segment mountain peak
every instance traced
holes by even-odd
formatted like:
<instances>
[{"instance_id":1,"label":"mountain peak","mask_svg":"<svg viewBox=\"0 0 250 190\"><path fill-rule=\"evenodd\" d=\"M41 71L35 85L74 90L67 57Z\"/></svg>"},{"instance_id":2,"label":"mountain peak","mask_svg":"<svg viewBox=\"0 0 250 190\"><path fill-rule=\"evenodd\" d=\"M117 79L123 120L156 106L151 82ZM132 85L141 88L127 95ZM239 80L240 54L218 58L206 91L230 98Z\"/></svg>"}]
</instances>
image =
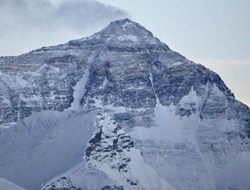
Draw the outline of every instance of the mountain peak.
<instances>
[{"instance_id":1,"label":"mountain peak","mask_svg":"<svg viewBox=\"0 0 250 190\"><path fill-rule=\"evenodd\" d=\"M128 32L133 34L134 35L139 35L146 34L152 37L153 37L152 33L139 24L130 20L131 19L126 18L124 19L122 19L111 22L108 26L104 28L101 32L106 33L112 33L123 32L124 33Z\"/></svg>"},{"instance_id":2,"label":"mountain peak","mask_svg":"<svg viewBox=\"0 0 250 190\"><path fill-rule=\"evenodd\" d=\"M139 24L133 21L128 18L126 18L122 19L116 20L110 23L110 25L120 25L121 26L128 25L132 26L133 25L139 25Z\"/></svg>"},{"instance_id":3,"label":"mountain peak","mask_svg":"<svg viewBox=\"0 0 250 190\"><path fill-rule=\"evenodd\" d=\"M123 19L122 19L111 22L106 28L110 28L108 27L114 28L114 27L118 29L124 29L122 30L130 29L145 30L150 33L152 32L147 31L144 27L137 23L127 18Z\"/></svg>"},{"instance_id":4,"label":"mountain peak","mask_svg":"<svg viewBox=\"0 0 250 190\"><path fill-rule=\"evenodd\" d=\"M109 25L102 30L96 34L91 37L94 38L103 39L107 42L115 42L113 41L120 42L129 42L140 43L144 42L157 43L160 41L158 39L154 37L152 33L139 24L130 20L131 19L126 18L122 19L111 22Z\"/></svg>"}]
</instances>

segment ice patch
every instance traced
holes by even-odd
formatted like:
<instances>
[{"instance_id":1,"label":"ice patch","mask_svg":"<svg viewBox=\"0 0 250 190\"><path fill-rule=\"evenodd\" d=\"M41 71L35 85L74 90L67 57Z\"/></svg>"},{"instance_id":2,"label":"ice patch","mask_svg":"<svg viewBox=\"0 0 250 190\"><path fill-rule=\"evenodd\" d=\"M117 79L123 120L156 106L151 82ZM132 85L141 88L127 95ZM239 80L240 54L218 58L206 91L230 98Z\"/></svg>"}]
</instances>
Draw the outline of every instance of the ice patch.
<instances>
[{"instance_id":1,"label":"ice patch","mask_svg":"<svg viewBox=\"0 0 250 190\"><path fill-rule=\"evenodd\" d=\"M73 88L74 90L73 96L74 100L73 101L70 108L69 109L71 110L78 111L82 109L82 107L80 103L80 102L86 91L85 87L89 76L89 72L87 68L86 71L86 73L84 75Z\"/></svg>"},{"instance_id":2,"label":"ice patch","mask_svg":"<svg viewBox=\"0 0 250 190\"><path fill-rule=\"evenodd\" d=\"M17 74L15 75L11 75L0 72L0 80L1 80L8 86L12 88L17 89L24 88L30 85L30 83Z\"/></svg>"},{"instance_id":3,"label":"ice patch","mask_svg":"<svg viewBox=\"0 0 250 190\"><path fill-rule=\"evenodd\" d=\"M7 129L17 124L16 122L12 122L8 123L0 124L0 129Z\"/></svg>"},{"instance_id":4,"label":"ice patch","mask_svg":"<svg viewBox=\"0 0 250 190\"><path fill-rule=\"evenodd\" d=\"M138 36L128 35L122 35L124 36L119 36L116 38L120 41L131 41L135 43L137 43L139 41L137 37Z\"/></svg>"},{"instance_id":5,"label":"ice patch","mask_svg":"<svg viewBox=\"0 0 250 190\"><path fill-rule=\"evenodd\" d=\"M105 77L104 82L103 83L101 87L101 88L105 88L108 83L108 80L106 76Z\"/></svg>"},{"instance_id":6,"label":"ice patch","mask_svg":"<svg viewBox=\"0 0 250 190\"><path fill-rule=\"evenodd\" d=\"M156 126L151 128L144 128L140 127L134 128L131 132L131 136L137 139L150 139L158 141L160 140L174 142L183 142L188 141L193 142L195 138L195 134L198 127L200 123L199 113L197 112L187 117L186 116L182 117L176 114L176 107L171 105L169 106L163 106L159 101L157 97L157 103L154 112L155 116L155 120ZM184 97L183 98L180 103L185 105L185 102L196 102L199 98L194 91L191 91L190 94Z\"/></svg>"},{"instance_id":7,"label":"ice patch","mask_svg":"<svg viewBox=\"0 0 250 190\"><path fill-rule=\"evenodd\" d=\"M172 66L176 66L183 65L183 62L177 61L179 62L175 62L170 65Z\"/></svg>"}]
</instances>

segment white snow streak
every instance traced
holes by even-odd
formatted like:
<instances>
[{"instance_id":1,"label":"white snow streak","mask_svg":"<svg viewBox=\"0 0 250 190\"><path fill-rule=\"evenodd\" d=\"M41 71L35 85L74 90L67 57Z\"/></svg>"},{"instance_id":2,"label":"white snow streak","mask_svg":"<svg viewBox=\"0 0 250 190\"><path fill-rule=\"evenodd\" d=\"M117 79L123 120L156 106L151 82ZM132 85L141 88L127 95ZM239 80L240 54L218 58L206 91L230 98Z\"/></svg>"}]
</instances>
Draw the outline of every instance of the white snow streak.
<instances>
[{"instance_id":1,"label":"white snow streak","mask_svg":"<svg viewBox=\"0 0 250 190\"><path fill-rule=\"evenodd\" d=\"M83 76L74 87L74 91L73 96L74 99L72 103L70 108L68 109L72 110L77 111L81 110L82 106L81 107L80 102L84 95L86 91L85 86L87 82L89 75L89 71L90 70L86 69L86 73Z\"/></svg>"}]
</instances>

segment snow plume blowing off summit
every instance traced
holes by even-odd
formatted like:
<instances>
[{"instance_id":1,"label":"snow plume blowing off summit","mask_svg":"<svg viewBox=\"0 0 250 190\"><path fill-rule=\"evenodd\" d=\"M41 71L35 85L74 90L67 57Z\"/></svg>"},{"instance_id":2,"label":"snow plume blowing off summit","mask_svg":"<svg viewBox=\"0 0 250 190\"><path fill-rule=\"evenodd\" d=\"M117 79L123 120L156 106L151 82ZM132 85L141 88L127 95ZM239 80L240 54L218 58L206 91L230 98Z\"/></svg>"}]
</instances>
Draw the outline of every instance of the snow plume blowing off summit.
<instances>
[{"instance_id":1,"label":"snow plume blowing off summit","mask_svg":"<svg viewBox=\"0 0 250 190\"><path fill-rule=\"evenodd\" d=\"M36 1L28 0L0 0L0 22L1 26L0 35L0 56L15 55L27 52L33 49L47 45L51 45L65 42L65 40L69 40L88 35L93 33L101 27L107 24L112 20L127 17L127 14L123 11L113 7L98 2L93 0L34 0Z\"/></svg>"},{"instance_id":2,"label":"snow plume blowing off summit","mask_svg":"<svg viewBox=\"0 0 250 190\"><path fill-rule=\"evenodd\" d=\"M99 32L89 37L70 41L64 44L37 49L23 55L0 58L0 175L0 184L18 186L31 190L187 190L249 190L250 184L249 176L250 168L250 109L236 99L231 91L217 74L202 65L194 63L168 47L142 26L128 19L121 19L113 22Z\"/></svg>"}]
</instances>

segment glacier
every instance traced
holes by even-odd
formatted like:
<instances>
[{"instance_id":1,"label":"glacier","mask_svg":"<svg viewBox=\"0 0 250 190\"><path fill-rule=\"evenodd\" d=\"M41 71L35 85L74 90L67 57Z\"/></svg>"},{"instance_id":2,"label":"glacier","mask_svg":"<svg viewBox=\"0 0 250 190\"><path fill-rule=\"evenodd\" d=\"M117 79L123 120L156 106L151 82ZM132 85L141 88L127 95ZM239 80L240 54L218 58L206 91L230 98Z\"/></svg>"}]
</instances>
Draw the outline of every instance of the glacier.
<instances>
[{"instance_id":1,"label":"glacier","mask_svg":"<svg viewBox=\"0 0 250 190\"><path fill-rule=\"evenodd\" d=\"M113 21L105 28L89 37L70 41L56 46L44 47L19 56L0 57L0 177L12 182L28 190L96 190L202 190L250 190L250 108L237 100L218 74L200 64L196 64L168 47L141 25L128 19Z\"/></svg>"}]
</instances>

